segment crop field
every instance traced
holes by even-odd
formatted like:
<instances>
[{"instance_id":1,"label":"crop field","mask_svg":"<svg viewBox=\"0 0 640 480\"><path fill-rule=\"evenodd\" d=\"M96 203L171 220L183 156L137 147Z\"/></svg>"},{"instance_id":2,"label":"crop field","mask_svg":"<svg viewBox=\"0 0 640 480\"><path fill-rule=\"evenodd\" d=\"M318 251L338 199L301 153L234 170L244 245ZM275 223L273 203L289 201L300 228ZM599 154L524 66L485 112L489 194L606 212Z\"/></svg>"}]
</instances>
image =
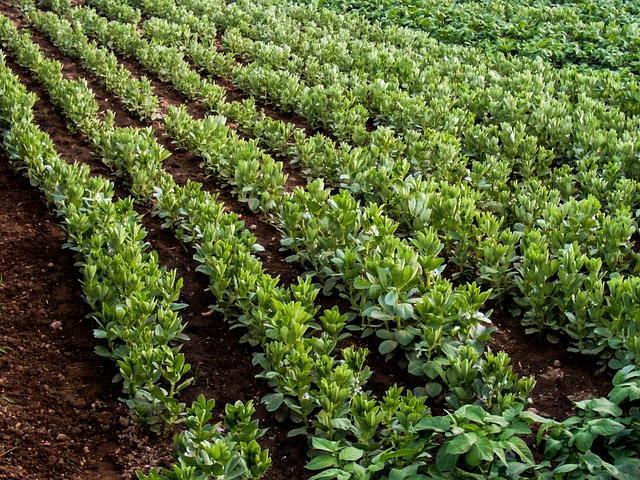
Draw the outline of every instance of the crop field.
<instances>
[{"instance_id":1,"label":"crop field","mask_svg":"<svg viewBox=\"0 0 640 480\"><path fill-rule=\"evenodd\" d=\"M342 0L0 0L0 479L342 479L639 479L640 475L640 165L639 4L634 1L468 0L456 2Z\"/></svg>"}]
</instances>

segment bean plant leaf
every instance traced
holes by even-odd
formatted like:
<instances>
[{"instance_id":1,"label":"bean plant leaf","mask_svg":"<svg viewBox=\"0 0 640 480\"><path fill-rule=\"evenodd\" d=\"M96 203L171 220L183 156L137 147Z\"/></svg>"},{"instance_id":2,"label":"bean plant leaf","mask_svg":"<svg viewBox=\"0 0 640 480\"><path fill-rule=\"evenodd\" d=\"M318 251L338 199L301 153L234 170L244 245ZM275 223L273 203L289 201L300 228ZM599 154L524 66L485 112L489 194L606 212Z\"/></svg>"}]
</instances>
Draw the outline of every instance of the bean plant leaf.
<instances>
[{"instance_id":1,"label":"bean plant leaf","mask_svg":"<svg viewBox=\"0 0 640 480\"><path fill-rule=\"evenodd\" d=\"M526 444L521 438L517 437L512 437L506 442L511 448L520 458L524 462L531 464L535 463L534 462L533 456Z\"/></svg>"},{"instance_id":2,"label":"bean plant leaf","mask_svg":"<svg viewBox=\"0 0 640 480\"><path fill-rule=\"evenodd\" d=\"M435 397L439 395L442 391L442 386L440 383L436 382L428 382L425 387L425 390L427 394L431 397Z\"/></svg>"},{"instance_id":3,"label":"bean plant leaf","mask_svg":"<svg viewBox=\"0 0 640 480\"><path fill-rule=\"evenodd\" d=\"M316 437L312 437L312 445L314 449L321 450L331 452L336 452L339 447L339 442L333 441L324 438Z\"/></svg>"},{"instance_id":4,"label":"bean plant leaf","mask_svg":"<svg viewBox=\"0 0 640 480\"><path fill-rule=\"evenodd\" d=\"M415 426L415 431L426 430L431 430L439 432L444 432L450 429L451 424L451 420L447 417L441 416L436 417L429 417L422 420Z\"/></svg>"},{"instance_id":5,"label":"bean plant leaf","mask_svg":"<svg viewBox=\"0 0 640 480\"><path fill-rule=\"evenodd\" d=\"M281 393L273 393L265 395L262 399L262 403L265 404L268 411L275 411L281 406L284 401L284 395Z\"/></svg>"},{"instance_id":6,"label":"bean plant leaf","mask_svg":"<svg viewBox=\"0 0 640 480\"><path fill-rule=\"evenodd\" d=\"M103 338L107 338L108 335L106 331L101 329L94 329L93 334L95 338L99 339Z\"/></svg>"},{"instance_id":7,"label":"bean plant leaf","mask_svg":"<svg viewBox=\"0 0 640 480\"><path fill-rule=\"evenodd\" d=\"M600 398L596 399L593 399L589 404L590 409L603 414L607 414L616 417L622 415L622 409L617 405L611 401L605 398Z\"/></svg>"},{"instance_id":8,"label":"bean plant leaf","mask_svg":"<svg viewBox=\"0 0 640 480\"><path fill-rule=\"evenodd\" d=\"M601 435L610 436L615 434L619 432L624 429L623 425L611 419L602 418L590 421L589 424L591 432Z\"/></svg>"},{"instance_id":9,"label":"bean plant leaf","mask_svg":"<svg viewBox=\"0 0 640 480\"><path fill-rule=\"evenodd\" d=\"M352 425L351 421L347 418L334 418L336 419L331 419L331 424L334 428L342 430L348 430Z\"/></svg>"},{"instance_id":10,"label":"bean plant leaf","mask_svg":"<svg viewBox=\"0 0 640 480\"><path fill-rule=\"evenodd\" d=\"M414 335L410 332L406 330L397 330L395 333L395 337L398 342L403 346L407 346L414 339Z\"/></svg>"},{"instance_id":11,"label":"bean plant leaf","mask_svg":"<svg viewBox=\"0 0 640 480\"><path fill-rule=\"evenodd\" d=\"M457 436L447 444L446 449L448 454L454 455L463 454L469 451L472 447L478 440L478 436L474 433L464 433Z\"/></svg>"},{"instance_id":12,"label":"bean plant leaf","mask_svg":"<svg viewBox=\"0 0 640 480\"><path fill-rule=\"evenodd\" d=\"M390 292L389 292L384 296L383 301L384 305L390 306L394 306L396 304L397 300L397 296L396 292L392 291Z\"/></svg>"},{"instance_id":13,"label":"bean plant leaf","mask_svg":"<svg viewBox=\"0 0 640 480\"><path fill-rule=\"evenodd\" d=\"M452 470L458 461L459 455L453 455L448 453L446 447L442 447L438 452L436 456L436 466L440 472L447 472Z\"/></svg>"},{"instance_id":14,"label":"bean plant leaf","mask_svg":"<svg viewBox=\"0 0 640 480\"><path fill-rule=\"evenodd\" d=\"M325 469L329 467L336 467L336 462L335 458L331 455L327 454L322 454L310 460L306 467L307 469L312 470L321 470Z\"/></svg>"},{"instance_id":15,"label":"bean plant leaf","mask_svg":"<svg viewBox=\"0 0 640 480\"><path fill-rule=\"evenodd\" d=\"M574 438L575 440L575 444L576 448L582 452L588 452L592 445L595 437L588 431L582 430L575 434Z\"/></svg>"},{"instance_id":16,"label":"bean plant leaf","mask_svg":"<svg viewBox=\"0 0 640 480\"><path fill-rule=\"evenodd\" d=\"M356 461L360 459L364 455L364 451L360 449L353 447L346 447L340 451L339 455L339 459L345 461Z\"/></svg>"},{"instance_id":17,"label":"bean plant leaf","mask_svg":"<svg viewBox=\"0 0 640 480\"><path fill-rule=\"evenodd\" d=\"M577 469L579 466L578 464L571 463L558 466L553 472L555 474L569 473Z\"/></svg>"},{"instance_id":18,"label":"bean plant leaf","mask_svg":"<svg viewBox=\"0 0 640 480\"><path fill-rule=\"evenodd\" d=\"M335 479L340 480L345 480L350 478L352 474L346 473L341 469L337 468L331 468L321 472L309 478L309 480Z\"/></svg>"},{"instance_id":19,"label":"bean plant leaf","mask_svg":"<svg viewBox=\"0 0 640 480\"><path fill-rule=\"evenodd\" d=\"M398 346L398 342L394 340L386 340L380 344L378 349L380 354L385 355L393 351Z\"/></svg>"},{"instance_id":20,"label":"bean plant leaf","mask_svg":"<svg viewBox=\"0 0 640 480\"><path fill-rule=\"evenodd\" d=\"M399 317L403 320L407 320L413 317L414 311L414 309L412 305L408 303L399 303L395 308L396 311Z\"/></svg>"},{"instance_id":21,"label":"bean plant leaf","mask_svg":"<svg viewBox=\"0 0 640 480\"><path fill-rule=\"evenodd\" d=\"M112 355L111 351L106 348L107 347L101 346L96 346L94 350L96 354L102 357L111 357Z\"/></svg>"}]
</instances>

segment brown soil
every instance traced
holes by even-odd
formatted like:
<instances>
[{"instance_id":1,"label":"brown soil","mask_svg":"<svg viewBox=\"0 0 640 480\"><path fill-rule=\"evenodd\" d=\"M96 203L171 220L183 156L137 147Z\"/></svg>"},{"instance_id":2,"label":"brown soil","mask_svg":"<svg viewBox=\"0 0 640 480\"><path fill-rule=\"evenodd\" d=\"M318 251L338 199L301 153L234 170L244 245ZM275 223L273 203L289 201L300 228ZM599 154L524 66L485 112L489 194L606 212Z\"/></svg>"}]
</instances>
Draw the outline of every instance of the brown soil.
<instances>
[{"instance_id":1,"label":"brown soil","mask_svg":"<svg viewBox=\"0 0 640 480\"><path fill-rule=\"evenodd\" d=\"M4 154L0 158L0 305L0 479L110 479L133 478L133 471L171 462L171 439L149 436L130 423L127 409L118 401L120 386L111 382L116 368L93 353L95 344L88 308L82 301L78 270L71 251L61 249L65 239L34 188L12 171ZM306 462L306 440L286 437L291 425L280 425L258 402L269 390L265 383L254 378L259 370L251 365L253 350L238 342L243 332L230 329L221 317L207 314L212 297L206 293L207 279L194 271L197 264L172 235L160 228L160 222L146 214L144 221L149 240L163 264L176 269L185 282L181 300L190 306L182 311L191 340L182 348L196 375L196 385L185 392L183 400L189 402L201 393L216 400L219 413L227 402L254 400L261 427L270 428L260 444L270 449L273 465L265 477L269 480L309 478L303 466ZM515 319L496 313L498 328L491 348L507 350L518 374L535 374L539 382L533 395L534 407L541 413L560 420L572 414L572 400L605 395L610 387L610 376L598 375L593 361L566 352L566 346L553 344L525 335ZM206 190L219 193L228 210L239 212L267 251L261 256L270 274L279 275L288 284L301 272L284 261L277 232L202 173L192 155L172 151L166 166L180 184L191 178L204 183ZM96 175L110 176L105 167L93 159L86 141L67 133L63 119L31 76L8 58L8 62L29 89L40 95L36 115L40 126L51 135L64 159L88 163ZM368 385L377 394L394 382L412 387L420 383L390 362L384 362L376 352L375 339L356 340L371 350L369 363L376 373ZM119 124L140 126L139 122L126 114L95 80L88 79L102 108L116 111ZM45 38L34 34L34 38L50 56L62 60L68 77L89 76L72 61L63 57ZM154 87L164 106L180 101L174 90L153 78ZM324 306L339 304L344 312L347 307L336 298L320 298ZM157 137L168 148L173 148L156 123ZM16 14L8 2L0 2L0 11ZM126 186L111 176L117 183L119 195L126 194ZM143 74L133 61L126 64L137 75ZM191 114L198 116L198 105L190 105ZM148 214L146 207L140 207L140 213Z\"/></svg>"}]
</instances>

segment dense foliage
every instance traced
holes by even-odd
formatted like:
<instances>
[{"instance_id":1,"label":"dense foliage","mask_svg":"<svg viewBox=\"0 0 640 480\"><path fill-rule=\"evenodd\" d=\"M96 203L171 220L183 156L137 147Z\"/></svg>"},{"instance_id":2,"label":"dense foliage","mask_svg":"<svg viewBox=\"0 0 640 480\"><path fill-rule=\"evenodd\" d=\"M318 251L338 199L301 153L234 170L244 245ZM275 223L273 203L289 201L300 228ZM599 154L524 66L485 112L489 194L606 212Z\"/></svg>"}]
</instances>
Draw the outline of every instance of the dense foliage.
<instances>
[{"instance_id":1,"label":"dense foliage","mask_svg":"<svg viewBox=\"0 0 640 480\"><path fill-rule=\"evenodd\" d=\"M209 277L214 304L257 350L254 359L273 391L262 399L270 412L300 424L291 434L308 436L314 478L636 478L640 472L639 439L640 287L635 239L640 198L638 181L640 91L637 82L607 73L558 70L540 60L512 59L475 49L445 46L404 28L372 26L361 18L279 0L224 2L197 0L90 0L78 8L62 1L22 2L25 19L106 86L130 112L148 123L160 118L176 145L201 157L203 167L282 232L282 244L309 272L288 288L278 284L253 253L261 249L239 219L193 182L180 187L161 167L170 154L156 142L151 129L115 128L112 112L103 118L85 80L64 80L60 63L46 59L29 37L4 17L0 23L0 41L40 82L67 119L70 130L84 133L98 157L125 180L137 202L148 202L180 240L194 248L198 269ZM128 199L126 231L113 239L132 238L131 250L114 255L111 234L87 235L101 220L87 213L64 220L80 232L76 248L85 255L83 289L98 322L99 353L117 360L132 409L153 429L182 420L190 429L175 439L178 462L173 470L138 475L142 478L259 478L270 463L256 441L263 434L251 420L252 405L227 406L226 435L210 424L212 403L201 397L189 410L176 399L189 369L175 341L184 340L176 302L181 282L157 265L157 257L145 252L144 236ZM507 355L486 349L492 330L487 303L515 310L530 331L568 338L575 348L617 371L609 397L577 403L578 415L559 423L526 410L535 380L514 375ZM364 364L369 352L342 344L352 332L379 337L379 352L423 379L425 386L412 392L395 385L377 399L365 387L373 372ZM175 87L187 101L200 100L213 114L195 120L183 106L162 110L147 78L133 79L114 53L135 59L145 70ZM32 99L12 93L3 96L5 146L17 160L30 161L22 139L14 145L14 119L23 114L30 126ZM265 115L256 100L302 116L315 131L311 133ZM338 291L350 302L351 312L321 311L315 300L319 292ZM308 185L288 191L282 161L300 164L308 178ZM228 102L215 77L223 77L252 96L241 102ZM534 428L544 461L538 463L522 437ZM58 185L47 183L42 189L58 203ZM139 339L155 348L151 353L137 347ZM443 416L432 413L431 404L447 410ZM21 92L7 72L6 84ZM241 138L227 119L249 138Z\"/></svg>"},{"instance_id":2,"label":"dense foliage","mask_svg":"<svg viewBox=\"0 0 640 480\"><path fill-rule=\"evenodd\" d=\"M421 0L313 0L319 5L343 12L356 12L384 25L398 25L417 29L442 42L482 48L489 51L543 58L558 66L573 65L581 69L592 69L603 68L636 74L640 72L639 45L637 40L640 32L640 5L635 1L611 0L590 1L518 0L475 0L453 1Z\"/></svg>"}]
</instances>

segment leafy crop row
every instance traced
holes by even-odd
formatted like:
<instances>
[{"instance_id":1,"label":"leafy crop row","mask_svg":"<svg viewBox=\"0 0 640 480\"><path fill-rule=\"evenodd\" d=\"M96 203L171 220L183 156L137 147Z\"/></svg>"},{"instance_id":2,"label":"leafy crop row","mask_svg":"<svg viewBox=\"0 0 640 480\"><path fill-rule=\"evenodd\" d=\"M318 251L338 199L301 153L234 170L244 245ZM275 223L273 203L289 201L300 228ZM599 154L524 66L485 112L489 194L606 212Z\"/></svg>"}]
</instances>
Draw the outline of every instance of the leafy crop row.
<instances>
[{"instance_id":1,"label":"leafy crop row","mask_svg":"<svg viewBox=\"0 0 640 480\"><path fill-rule=\"evenodd\" d=\"M476 397L490 406L510 389L514 390L502 401L501 409L510 402L513 394L525 401L533 385L531 381L515 381L505 358L498 359L490 354L488 362L481 358L482 340L488 339L484 316L478 312L487 295L481 295L474 285L454 290L448 281L432 278L442 260L435 258L440 246L433 236L425 233L417 239L414 247L399 240L392 234L395 228L373 205L351 226L345 225L340 213L355 208L354 200L346 193L331 198L328 208L309 209L311 204L324 205L330 194L317 183L306 193L301 189L285 197L281 207L271 210L283 229L297 236L299 245L315 245L313 250L308 249L304 254L307 261L325 272L332 265L330 253L351 248L353 265L345 265L333 272L331 286L340 280L348 285L353 309L366 318L362 327L371 332L373 326L385 340L380 348L385 355L396 349L407 349L414 373L428 376L431 380L427 390L435 397L442 391L441 382L458 392L448 397L452 405L460 406ZM260 193L259 201L275 206L282 195L283 184L281 174L271 174L273 160L259 153L254 144L239 139L223 124L224 119L209 117L201 122L193 121L184 109L170 108L165 119L166 130L179 144L203 156L209 169L239 190L242 196ZM252 174L253 182L240 183L244 173ZM378 232L377 239L366 233L372 228ZM301 223L299 216L304 210L309 218ZM459 362L470 361L474 368L464 367ZM498 382L484 383L493 377L503 379ZM471 349L462 348L466 342L475 346ZM446 358L438 359L443 351L447 351ZM369 251L369 259L359 252ZM155 68L164 68L160 61ZM436 329L435 335L430 332L432 326ZM381 278L383 270L390 270Z\"/></svg>"},{"instance_id":2,"label":"leafy crop row","mask_svg":"<svg viewBox=\"0 0 640 480\"><path fill-rule=\"evenodd\" d=\"M584 350L588 349L591 353L601 353L604 347L616 347L616 344L611 341L611 338L624 338L625 327L625 323L618 323L615 329L615 333L606 330L600 329L600 333L596 335L597 342L593 342L590 338L593 338L594 332L593 325L586 324L584 319L577 318L574 316L573 318L569 317L569 321L573 320L573 322L564 324L564 329L568 331L580 342L579 345ZM216 138L215 130L217 123L215 122L207 124L206 130L201 130L202 127L198 127L199 133L196 134L192 127L188 127L188 124L184 124L185 118L181 121L184 125L180 128L182 132L182 137L189 140L192 143L198 144L198 138L207 139ZM409 333L404 329L399 327L401 331L404 331L402 341L398 343L398 339L393 336L387 340L381 348L384 353L388 353L405 342L405 346L412 342L415 336L413 331L409 328ZM334 262L327 262L319 264L316 262L322 262L323 255L325 255L327 251L333 251L325 245L316 250L314 254L305 254L311 263L315 263L317 270L326 272L328 267L332 267ZM535 322L530 320L531 317L535 318L535 315L541 315L540 310L536 311L536 305L533 305L533 311L528 312L525 320L536 328L541 328L541 326L545 326L544 316L549 310L553 311L554 308L557 308L557 305L550 305L543 300L541 300L539 304L541 306L543 319L541 323L536 324ZM389 291L384 291L377 297L383 300L379 302L384 306L385 304L385 300L393 300L393 308L401 308L407 309L402 305L411 305L398 300L397 293L394 293L394 298L388 297ZM389 314L384 312L380 312L379 308L371 310L371 304L369 304L369 308L362 308L361 304L360 308L356 308L356 311L366 311L379 320L385 317L385 314L391 320L393 316L389 317ZM520 284L523 291L527 292L527 288L536 288L536 285L540 285L540 280L534 277L524 280ZM633 334L629 340L618 341L617 346L620 347L627 347L626 350L634 351ZM200 153L204 153L207 158L216 158L215 150L211 150L212 145L209 143L207 147L203 150L201 147L197 147ZM539 264L546 264L547 259L543 257L539 257L538 264L527 265L523 268L529 268L525 272L536 272ZM356 303L360 297L360 293L356 290L354 292L350 292L349 298ZM557 290L556 294L558 298L571 298L571 295L564 295L564 290ZM173 127L169 126L169 131L176 131L175 120L170 120L175 115L170 115L169 119L170 125L173 123ZM617 291L622 295L627 295L629 291L625 285ZM607 300L606 299L609 310L612 308L617 309L616 302ZM313 233L314 237L317 236L315 224L308 227L308 231ZM618 365L624 365L626 361L624 356L621 359L616 361ZM335 237L334 232L330 232L326 237L334 241ZM415 365L415 358L414 361L413 371L418 372L422 368ZM573 304L565 307L559 306L565 311L570 311ZM560 239L557 243L559 246L555 248L560 248L566 243ZM578 272L577 276L578 282L582 281L582 276ZM530 299L526 297L521 303L526 306L528 304L524 303ZM546 321L547 326L554 326L555 324L550 323L550 320ZM336 279L335 275L340 276L341 271L334 275L334 284ZM469 242L459 242L463 245L467 245ZM603 355L608 356L609 355L608 351L603 353ZM442 215L441 218L450 218L446 215ZM291 222L292 224L297 225L301 222ZM513 240L518 241L518 236L515 236ZM433 371L429 368L432 377L434 375ZM223 158L229 158L228 155L222 155ZM608 245L610 242L603 242L603 245ZM569 271L568 275L577 275ZM541 278L543 282L548 276ZM582 284L578 283L577 287L579 288ZM605 315L609 314L605 309ZM623 349L622 355L626 355ZM635 354L631 353L631 359ZM226 143L228 139L222 141ZM342 237L345 238L344 231ZM598 285L603 285L601 281ZM580 262L577 268L580 268ZM583 298L586 296L583 292ZM552 313L553 316L558 314ZM385 333L382 329L381 333ZM595 283L598 283L597 278ZM530 283L525 283L529 280ZM534 282L530 287L531 282ZM399 317L402 318L402 313ZM565 272L565 278L567 275ZM400 327L401 323L398 324ZM578 302L580 298L578 297Z\"/></svg>"},{"instance_id":3,"label":"leafy crop row","mask_svg":"<svg viewBox=\"0 0 640 480\"><path fill-rule=\"evenodd\" d=\"M552 422L522 411L523 405L517 402L497 415L484 411L481 405L465 405L444 417L431 416L422 398L400 395L400 388L391 388L380 402L362 389L370 372L363 367L365 352L352 349L342 350L343 363L331 355L347 320L336 312L328 313L317 323L314 319L316 308L308 301L318 295L308 282L302 282L288 293L261 270L259 263L250 253L253 246L250 237L229 235L239 231L238 226L220 227L221 208L212 204L195 184L182 189L159 171L160 161L147 164L131 182L144 178L154 179L158 211L185 241L197 243L197 259L203 264L202 270L210 276L212 290L231 319L250 328L247 339L264 347L264 353L256 357L276 391L264 401L304 424L299 433L307 433L318 454L308 467L323 470L315 478L367 478L388 476L392 478L442 478L453 475L470 478L551 478L555 475L570 474L579 479L589 472L631 479L639 466L633 458L637 439L637 408L632 403L637 400L637 376L628 366L616 376L610 400L598 399L579 405L581 415L562 423ZM326 194L317 182L305 191L299 190L300 208L312 207L326 218L318 225L337 228L343 242L354 237L340 224L353 212L354 227L365 235L367 222L375 222L375 210L359 209L345 192L334 196L328 204ZM537 442L546 444L545 455L560 464L543 463L535 467L529 448L515 435L530 432L528 425L534 421L544 422ZM473 349L466 349L460 364L473 365ZM120 139L141 142L132 130ZM390 237L386 237L394 249L401 245ZM218 136L225 133L213 120ZM324 205L334 209L335 221ZM428 460L432 450L436 463ZM123 167L133 166L134 162L124 162ZM389 267L381 265L375 274ZM196 126L191 118L190 130ZM468 371L476 376L473 366Z\"/></svg>"},{"instance_id":4,"label":"leafy crop row","mask_svg":"<svg viewBox=\"0 0 640 480\"><path fill-rule=\"evenodd\" d=\"M215 127L212 129L208 127L207 130L197 134L193 129L193 127L188 124L180 129L186 133L181 134L185 138L193 138L192 142L198 139L208 139L210 147L216 144L225 145L231 149L222 154L217 154L209 148L208 150L210 158L216 158L220 156L231 159L235 158L237 154L234 155L234 142L238 143L238 141L226 136L222 137L222 141L218 141L216 137L220 135L216 133L216 125L218 126L218 130L220 130L220 125L214 122L209 124ZM167 117L167 123L169 133L176 131L175 123L177 121L170 118L182 115L182 122L184 125L186 112L174 109L172 114L171 110ZM215 292L219 294L219 296L224 298L228 294L224 290L220 290L219 287ZM58 41L64 43L62 39L64 36L64 30L60 30ZM405 343L409 341L411 336L404 333ZM461 305L456 307L458 302L455 302L452 306L454 310L457 308L461 308ZM461 300L465 296L461 293L455 295L459 296ZM407 304L408 311L412 311L413 307ZM397 345L397 342L388 341L387 344L393 344ZM476 316L478 320L482 320L482 316ZM479 335L484 329L478 329ZM471 293L471 298L476 293ZM204 124L208 124L210 122L204 122ZM489 396L495 395L495 392ZM526 392L523 397L526 398ZM77 34L75 38L79 38ZM467 317L471 317L470 313ZM245 147L250 147L250 144ZM198 127L199 130L202 127ZM448 288L450 291L450 285ZM460 404L459 400L457 403Z\"/></svg>"},{"instance_id":5,"label":"leafy crop row","mask_svg":"<svg viewBox=\"0 0 640 480\"><path fill-rule=\"evenodd\" d=\"M219 424L210 424L214 402L201 397L188 409L175 395L193 382L193 378L185 378L190 369L177 342L187 338L182 332L184 327L177 312L183 305L176 303L182 283L173 272L160 267L155 252L146 252L145 234L130 198L113 202L113 185L99 177L92 177L87 167L67 164L55 152L52 141L33 122L32 107L37 97L28 93L6 66L2 56L0 121L4 146L18 169L25 170L33 185L41 189L51 207L61 219L69 240L67 246L76 251L82 268L85 299L94 310L93 317L99 326L94 331L97 338L105 339L107 346L96 347L97 354L113 359L120 369L116 379L123 382L123 390L135 417L154 431L165 430L177 423L185 423L187 428L175 438L182 471L202 474L223 475L227 478L259 478L269 464L267 452L262 453L255 440L264 433L250 417L255 411L250 403L226 405L225 432ZM67 81L62 78L60 63L46 59L27 36L20 36L7 18L3 17L0 26L2 41L15 51L18 61L31 68L50 94L53 101L87 134L97 127L93 97L83 80ZM263 463L254 466L254 454Z\"/></svg>"},{"instance_id":6,"label":"leafy crop row","mask_svg":"<svg viewBox=\"0 0 640 480\"><path fill-rule=\"evenodd\" d=\"M519 1L487 0L455 2L441 2L433 0L374 0L319 0L307 3L320 5L342 12L357 12L384 25L399 25L424 31L431 37L443 42L475 47L487 51L543 58L561 67L571 63L581 69L606 68L619 71L636 73L640 72L640 64L638 60L639 11L636 3L617 0L604 0L596 2L556 2L549 0L525 0Z\"/></svg>"},{"instance_id":7,"label":"leafy crop row","mask_svg":"<svg viewBox=\"0 0 640 480\"><path fill-rule=\"evenodd\" d=\"M501 128L508 130L509 135L497 135L495 146L504 143L501 153L473 163L466 170L468 186L452 185L453 181L464 176L461 166L441 173L443 180L425 179L416 175L404 178L402 157L392 162L386 180L380 180L381 166L363 156L358 149L341 149L341 160L353 161L353 171L360 181L336 183L347 188L357 186L353 196L361 196L364 184L371 182L365 192L375 192L374 201L382 203L391 216L403 221L403 231L417 232L429 227L435 229L457 277L466 278L478 276L478 281L493 288L492 297L501 300L516 292L517 305L525 311L524 322L533 330L561 331L575 341L577 349L609 359L616 354L611 366L620 367L637 356L634 330L629 322L619 317L619 303L636 304L635 279L617 276L635 271L631 238L636 228L632 211L636 208L638 191L635 181L627 176L621 158L617 166L610 163L602 170L591 158L578 161L577 173L573 177L566 165L553 170L557 189L547 189L536 179L516 183L516 188L510 187L510 162L524 162L518 150L530 144L524 131L516 132L511 125L503 123ZM304 141L301 133L296 132L295 152L304 152L311 161L328 155L329 142ZM303 252L311 267L322 276L335 276L331 256L322 264L322 256ZM383 140L384 130L378 129L367 150L376 147L378 155L384 158ZM254 190L266 193L265 186L274 189L272 198L278 198L277 186L283 182L273 177L275 185L263 180L262 187ZM574 200L576 182L581 182L583 192L598 195L600 201L583 193ZM540 152L535 147L529 163L540 169ZM164 56L181 55L179 48L163 46ZM407 153L400 140L394 139L395 154ZM565 231L559 232L556 226L572 221L577 223ZM349 179L349 174L342 169L336 175L343 180ZM558 281L553 279L564 259L566 259ZM158 27L154 31L162 31L166 40L171 29ZM587 298L596 301L595 308L583 304ZM189 30L181 29L180 39L188 38ZM636 155L630 142L629 161ZM248 200L253 207L260 206L260 200ZM249 110L244 123L251 123L252 114ZM599 136L592 130L589 136L591 140ZM433 165L444 163L444 159L434 160ZM583 224L590 217L592 226ZM616 145L604 140L601 145ZM246 185L240 191L251 192ZM507 207L511 211L504 222ZM616 279L609 278L612 271Z\"/></svg>"}]
</instances>

